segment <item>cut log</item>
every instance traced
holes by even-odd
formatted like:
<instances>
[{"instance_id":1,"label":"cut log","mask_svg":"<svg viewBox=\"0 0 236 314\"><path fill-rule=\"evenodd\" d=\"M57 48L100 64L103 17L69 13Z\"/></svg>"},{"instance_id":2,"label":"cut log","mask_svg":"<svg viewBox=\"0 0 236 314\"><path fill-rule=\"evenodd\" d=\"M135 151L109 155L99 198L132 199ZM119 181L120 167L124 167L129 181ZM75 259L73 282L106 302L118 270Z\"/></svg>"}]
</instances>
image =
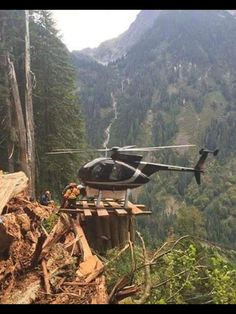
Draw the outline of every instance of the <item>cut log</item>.
<instances>
[{"instance_id":1,"label":"cut log","mask_svg":"<svg viewBox=\"0 0 236 314\"><path fill-rule=\"evenodd\" d=\"M75 233L79 240L80 251L82 252L82 257L83 261L86 261L91 255L92 257L92 252L89 246L86 238L82 228L81 227L78 222L76 222L72 220L72 225Z\"/></svg>"},{"instance_id":2,"label":"cut log","mask_svg":"<svg viewBox=\"0 0 236 314\"><path fill-rule=\"evenodd\" d=\"M8 202L9 200L25 190L27 187L28 179L24 172L17 172L12 174L0 175L0 216L4 207Z\"/></svg>"},{"instance_id":3,"label":"cut log","mask_svg":"<svg viewBox=\"0 0 236 314\"><path fill-rule=\"evenodd\" d=\"M95 222L95 234L96 246L96 250L101 253L102 252L104 251L103 240L103 238L104 234L103 236L102 223L102 218L101 218L98 216L94 216Z\"/></svg>"},{"instance_id":4,"label":"cut log","mask_svg":"<svg viewBox=\"0 0 236 314\"><path fill-rule=\"evenodd\" d=\"M119 236L120 248L124 247L126 243L127 241L128 243L128 217L127 215L125 216L119 217L119 222L120 220L119 227Z\"/></svg>"},{"instance_id":5,"label":"cut log","mask_svg":"<svg viewBox=\"0 0 236 314\"><path fill-rule=\"evenodd\" d=\"M102 227L103 239L103 243L106 250L112 248L111 238L110 221L110 217L108 216L101 218Z\"/></svg>"},{"instance_id":6,"label":"cut log","mask_svg":"<svg viewBox=\"0 0 236 314\"><path fill-rule=\"evenodd\" d=\"M102 272L104 268L103 264L100 260L96 255L92 255L85 261L81 263L80 262L79 268L76 272L79 281L84 281L87 283L91 282L93 280Z\"/></svg>"},{"instance_id":7,"label":"cut log","mask_svg":"<svg viewBox=\"0 0 236 314\"><path fill-rule=\"evenodd\" d=\"M96 294L92 299L91 304L108 304L108 296L105 283L105 277L104 275L96 279Z\"/></svg>"},{"instance_id":8,"label":"cut log","mask_svg":"<svg viewBox=\"0 0 236 314\"><path fill-rule=\"evenodd\" d=\"M118 221L119 217L118 217L114 214L110 214L110 225L111 235L112 247L116 247L119 246L119 223Z\"/></svg>"},{"instance_id":9,"label":"cut log","mask_svg":"<svg viewBox=\"0 0 236 314\"><path fill-rule=\"evenodd\" d=\"M130 216L129 219L129 224L128 229L129 229L128 231L129 235L128 240L131 240L129 241L134 242L135 240L135 221L133 216Z\"/></svg>"}]
</instances>

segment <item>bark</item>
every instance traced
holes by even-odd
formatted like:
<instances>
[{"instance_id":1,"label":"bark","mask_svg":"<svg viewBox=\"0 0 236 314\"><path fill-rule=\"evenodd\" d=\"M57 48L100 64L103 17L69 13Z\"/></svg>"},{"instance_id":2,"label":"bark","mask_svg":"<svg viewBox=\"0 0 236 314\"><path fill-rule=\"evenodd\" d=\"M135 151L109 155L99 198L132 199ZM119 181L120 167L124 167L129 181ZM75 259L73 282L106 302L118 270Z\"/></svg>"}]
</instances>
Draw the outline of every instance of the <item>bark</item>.
<instances>
[{"instance_id":1,"label":"bark","mask_svg":"<svg viewBox=\"0 0 236 314\"><path fill-rule=\"evenodd\" d=\"M12 174L0 175L0 216L1 214L3 209L10 199L14 197L18 194L25 191L27 187L28 178L26 176L23 172L18 172Z\"/></svg>"},{"instance_id":2,"label":"bark","mask_svg":"<svg viewBox=\"0 0 236 314\"><path fill-rule=\"evenodd\" d=\"M7 55L6 50L3 54L4 69L5 77L5 87L7 88L8 92L6 96L6 100L7 114L7 126L9 133L13 129L12 112L10 97L9 85L8 74L7 59ZM8 159L8 168L9 172L14 172L14 164L12 156L13 156L14 148L14 144L11 140L11 136L9 136L8 139L7 143ZM6 35L5 37L6 22L4 19L2 23L1 37L3 46L5 45L5 41Z\"/></svg>"},{"instance_id":3,"label":"bark","mask_svg":"<svg viewBox=\"0 0 236 314\"><path fill-rule=\"evenodd\" d=\"M10 134L8 141L7 150L8 148L8 169L10 173L13 173L14 171L14 165L13 156L15 145L14 141L12 141L11 136ZM14 127L13 128L12 117L12 112L11 103L9 97L7 96L6 102L7 106L8 124L9 131L10 129L11 131Z\"/></svg>"},{"instance_id":4,"label":"bark","mask_svg":"<svg viewBox=\"0 0 236 314\"><path fill-rule=\"evenodd\" d=\"M27 150L26 131L23 112L19 94L18 84L17 82L15 70L13 62L10 60L9 53L7 53L7 57L8 77L11 94L15 111L15 122L17 130L18 136L19 145L20 161L21 169L25 172L28 177L29 175L28 161L27 154Z\"/></svg>"},{"instance_id":5,"label":"bark","mask_svg":"<svg viewBox=\"0 0 236 314\"><path fill-rule=\"evenodd\" d=\"M29 170L29 193L31 197L35 198L35 146L34 125L33 113L32 92L32 83L30 65L30 47L29 24L29 14L28 10L25 10L25 111L26 123L27 145L28 164Z\"/></svg>"}]
</instances>

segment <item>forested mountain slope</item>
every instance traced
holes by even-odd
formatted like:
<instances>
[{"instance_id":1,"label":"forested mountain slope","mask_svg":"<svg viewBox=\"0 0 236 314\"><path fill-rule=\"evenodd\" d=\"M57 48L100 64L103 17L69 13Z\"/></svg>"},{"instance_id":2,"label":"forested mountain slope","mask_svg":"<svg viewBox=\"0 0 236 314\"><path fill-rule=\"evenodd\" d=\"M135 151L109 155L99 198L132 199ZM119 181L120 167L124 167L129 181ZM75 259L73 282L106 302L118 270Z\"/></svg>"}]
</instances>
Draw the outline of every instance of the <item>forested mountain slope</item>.
<instances>
[{"instance_id":1,"label":"forested mountain slope","mask_svg":"<svg viewBox=\"0 0 236 314\"><path fill-rule=\"evenodd\" d=\"M196 144L197 148L185 151L167 151L145 156L149 160L182 165L194 165L198 158L198 148L205 147L221 149L218 158L207 160L207 173L203 178L201 187L197 186L191 175L178 175L171 173L161 173L153 176L153 180L139 193L139 199L153 210L152 216L147 220L140 222L154 241L165 238L169 232L181 233L188 232L203 236L211 240L235 247L236 239L236 186L235 158L236 146L234 135L236 116L236 85L236 44L236 20L228 11L180 11L161 11L153 23L129 49L126 55L105 66L97 63L89 56L85 58L78 53L74 54L74 63L77 69L78 87L81 93L81 102L86 118L86 125L91 145L98 147L103 143L105 129L114 115L112 108L112 94L117 103L117 118L112 125L109 145L126 145L153 146L167 144Z\"/></svg>"}]
</instances>

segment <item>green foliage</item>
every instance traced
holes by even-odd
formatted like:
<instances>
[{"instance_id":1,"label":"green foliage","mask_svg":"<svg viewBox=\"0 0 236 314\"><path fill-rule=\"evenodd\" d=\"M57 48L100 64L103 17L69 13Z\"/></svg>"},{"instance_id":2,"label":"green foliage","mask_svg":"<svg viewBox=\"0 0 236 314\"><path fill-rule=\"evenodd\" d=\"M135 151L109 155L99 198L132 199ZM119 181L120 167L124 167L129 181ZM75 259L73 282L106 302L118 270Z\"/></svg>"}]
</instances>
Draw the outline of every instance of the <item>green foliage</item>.
<instances>
[{"instance_id":1,"label":"green foliage","mask_svg":"<svg viewBox=\"0 0 236 314\"><path fill-rule=\"evenodd\" d=\"M50 233L51 232L53 228L56 224L57 223L59 218L58 214L54 213L52 213L49 218L44 220L42 224L44 228L45 228L48 233Z\"/></svg>"},{"instance_id":2,"label":"green foliage","mask_svg":"<svg viewBox=\"0 0 236 314\"><path fill-rule=\"evenodd\" d=\"M192 304L219 303L224 304L231 303L236 304L236 298L235 292L236 284L235 277L236 271L234 263L235 262L236 252L226 251L199 241L186 239L173 246L174 240L171 236L165 244L161 243L157 248L147 251L148 260L150 264L151 283L149 283L151 287L150 292L146 299L145 303L150 304ZM130 303L135 304L143 296L145 285L145 274L144 259L141 247L136 243L134 247L133 255L135 263L132 262L131 253L128 249L119 255L117 250L112 250L107 253L108 262L105 272L110 293L116 283L122 278L128 279L127 284L133 284L141 287L141 292L131 298L127 299L122 303Z\"/></svg>"},{"instance_id":3,"label":"green foliage","mask_svg":"<svg viewBox=\"0 0 236 314\"><path fill-rule=\"evenodd\" d=\"M187 234L200 237L205 238L206 234L206 231L204 227L204 221L202 213L196 208L194 207L183 207L178 210L177 218L174 223L175 227L174 229L175 229L176 234L182 235Z\"/></svg>"},{"instance_id":4,"label":"green foliage","mask_svg":"<svg viewBox=\"0 0 236 314\"><path fill-rule=\"evenodd\" d=\"M75 91L75 75L69 53L65 47L57 36L57 32L54 27L54 23L50 12L42 10L36 12L31 23L32 46L34 47L32 57L32 68L36 77L37 83L34 95L34 107L37 138L37 151L39 159L38 171L39 191L43 189L47 186L58 196L60 192L69 181L76 180L77 171L80 163L84 160L85 156L80 155L67 155L51 157L45 155L46 152L56 148L84 148L84 126L78 100L78 96Z\"/></svg>"},{"instance_id":5,"label":"green foliage","mask_svg":"<svg viewBox=\"0 0 236 314\"><path fill-rule=\"evenodd\" d=\"M213 302L216 304L235 304L236 302L236 292L235 288L236 276L236 269L231 266L226 264L218 257L212 257L212 260L211 258L213 268L212 269L207 271L207 272L209 276L209 283L208 283L212 288L212 292Z\"/></svg>"}]
</instances>

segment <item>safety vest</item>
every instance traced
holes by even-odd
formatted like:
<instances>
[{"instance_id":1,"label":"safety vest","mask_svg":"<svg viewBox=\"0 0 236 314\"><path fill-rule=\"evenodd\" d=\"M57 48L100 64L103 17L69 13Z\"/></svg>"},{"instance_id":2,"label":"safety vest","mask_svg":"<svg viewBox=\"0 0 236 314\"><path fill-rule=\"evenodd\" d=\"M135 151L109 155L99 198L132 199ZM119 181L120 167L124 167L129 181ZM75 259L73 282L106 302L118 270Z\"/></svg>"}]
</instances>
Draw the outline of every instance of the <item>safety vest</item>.
<instances>
[{"instance_id":1,"label":"safety vest","mask_svg":"<svg viewBox=\"0 0 236 314\"><path fill-rule=\"evenodd\" d=\"M76 199L79 194L80 194L80 190L79 189L74 187L75 188L71 189L69 188L64 195L65 198L72 199Z\"/></svg>"}]
</instances>

